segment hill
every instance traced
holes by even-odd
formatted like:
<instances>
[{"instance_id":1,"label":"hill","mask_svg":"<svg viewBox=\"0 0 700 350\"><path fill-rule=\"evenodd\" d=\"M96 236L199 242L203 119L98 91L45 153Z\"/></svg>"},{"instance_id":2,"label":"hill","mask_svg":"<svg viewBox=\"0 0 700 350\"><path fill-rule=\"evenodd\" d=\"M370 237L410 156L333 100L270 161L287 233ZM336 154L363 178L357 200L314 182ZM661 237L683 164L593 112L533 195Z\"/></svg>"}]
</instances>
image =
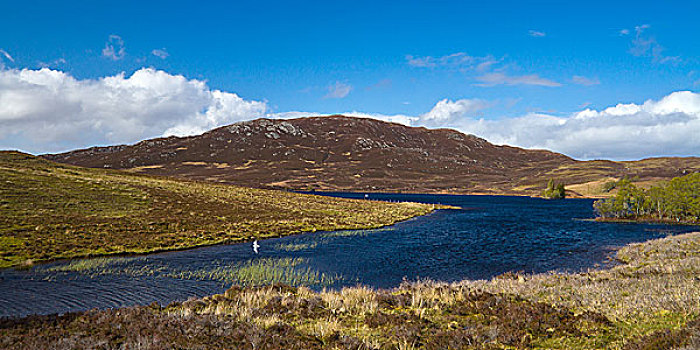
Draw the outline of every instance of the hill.
<instances>
[{"instance_id":1,"label":"hill","mask_svg":"<svg viewBox=\"0 0 700 350\"><path fill-rule=\"evenodd\" d=\"M89 169L55 163L31 155L15 152L0 152L0 267L4 267L54 259L126 253L138 253L189 248L196 246L236 242L257 238L273 237L308 231L365 228L383 226L430 212L433 206L411 203L391 203L343 199L156 177L102 169Z\"/></svg>"},{"instance_id":2,"label":"hill","mask_svg":"<svg viewBox=\"0 0 700 350\"><path fill-rule=\"evenodd\" d=\"M539 195L549 179L566 183L571 195L597 196L604 182L627 176L638 177L637 182L650 184L689 172L700 171L700 158L657 158L631 162L595 161L578 161L558 153L542 150L528 150L515 147L494 145L480 138L449 129L427 129L369 119L336 115L285 120L259 119L218 128L197 136L160 138L127 145L99 147L43 156L54 161L95 168L127 169L134 172L236 184L251 187L303 190L390 191L434 193L438 192L527 195Z\"/></svg>"}]
</instances>

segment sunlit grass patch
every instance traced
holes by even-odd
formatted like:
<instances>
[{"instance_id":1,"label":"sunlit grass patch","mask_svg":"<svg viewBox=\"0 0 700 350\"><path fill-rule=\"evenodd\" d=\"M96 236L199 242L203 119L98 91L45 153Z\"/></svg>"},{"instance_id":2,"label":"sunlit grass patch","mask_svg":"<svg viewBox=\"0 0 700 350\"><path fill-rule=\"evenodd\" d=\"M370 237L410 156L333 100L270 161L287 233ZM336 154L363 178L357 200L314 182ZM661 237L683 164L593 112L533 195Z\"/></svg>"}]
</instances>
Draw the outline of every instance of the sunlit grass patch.
<instances>
[{"instance_id":1,"label":"sunlit grass patch","mask_svg":"<svg viewBox=\"0 0 700 350\"><path fill-rule=\"evenodd\" d=\"M104 258L82 259L73 260L67 263L49 267L34 267L37 272L47 274L45 278L52 279L58 274L65 274L76 273L84 276L95 277L108 275L140 277L149 276L156 278L171 278L193 280L219 281L227 285L236 284L244 286L254 286L270 284L287 284L293 286L328 286L342 280L341 276L323 273L304 265L308 263L308 259L298 258L263 258L230 264L192 269L180 268L174 268L166 264L149 264L146 257L106 257Z\"/></svg>"},{"instance_id":2,"label":"sunlit grass patch","mask_svg":"<svg viewBox=\"0 0 700 350\"><path fill-rule=\"evenodd\" d=\"M140 258L132 257L102 257L104 258L80 259L73 260L65 264L61 264L46 268L37 268L38 270L48 272L72 272L91 273L101 271L106 271L110 270L115 271L121 266L124 266Z\"/></svg>"},{"instance_id":3,"label":"sunlit grass patch","mask_svg":"<svg viewBox=\"0 0 700 350\"><path fill-rule=\"evenodd\" d=\"M0 268L5 267L13 266L23 262L26 263L31 263L31 261L26 261L21 255L10 253L20 249L24 243L24 240L11 236L0 236Z\"/></svg>"},{"instance_id":4,"label":"sunlit grass patch","mask_svg":"<svg viewBox=\"0 0 700 350\"><path fill-rule=\"evenodd\" d=\"M273 247L277 250L289 252L296 252L300 251L313 249L317 247L319 243L317 242L305 242L301 243L293 243L277 244Z\"/></svg>"},{"instance_id":5,"label":"sunlit grass patch","mask_svg":"<svg viewBox=\"0 0 700 350\"><path fill-rule=\"evenodd\" d=\"M379 229L365 230L341 230L324 233L320 236L326 238L337 237L348 237L357 236L362 237L377 233L390 231L394 229L391 228L377 228Z\"/></svg>"},{"instance_id":6,"label":"sunlit grass patch","mask_svg":"<svg viewBox=\"0 0 700 350\"><path fill-rule=\"evenodd\" d=\"M212 280L245 286L255 286L280 283L295 286L328 286L342 279L338 276L332 276L301 265L307 263L307 259L297 258L262 258L239 263L207 269L199 269L191 271L183 271L168 273L169 277L185 279L206 280Z\"/></svg>"}]
</instances>

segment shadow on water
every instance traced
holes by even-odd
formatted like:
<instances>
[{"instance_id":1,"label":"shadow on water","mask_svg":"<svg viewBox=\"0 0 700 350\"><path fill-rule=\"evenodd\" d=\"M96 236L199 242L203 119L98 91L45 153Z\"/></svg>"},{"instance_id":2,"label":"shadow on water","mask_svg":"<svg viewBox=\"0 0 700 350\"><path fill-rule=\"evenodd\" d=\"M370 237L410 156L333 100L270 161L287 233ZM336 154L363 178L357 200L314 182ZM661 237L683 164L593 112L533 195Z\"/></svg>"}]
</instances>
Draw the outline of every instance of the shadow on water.
<instances>
[{"instance_id":1,"label":"shadow on water","mask_svg":"<svg viewBox=\"0 0 700 350\"><path fill-rule=\"evenodd\" d=\"M426 278L449 281L465 279L486 279L508 271L541 272L552 271L578 271L599 266L618 248L629 243L699 230L697 226L674 226L654 224L603 223L587 220L593 218L592 199L572 199L553 201L521 197L389 194L369 194L369 200L409 201L458 205L461 210L441 210L388 227L372 230L320 232L260 241L259 255L253 252L250 243L207 247L135 257L100 258L51 263L24 270L0 270L0 316L16 316L37 313L41 314L100 308L110 308L157 302L162 304L222 292L234 283L248 285L278 282L322 288L337 288L358 283L381 288L395 287L405 279ZM323 193L327 195L363 199L363 193Z\"/></svg>"}]
</instances>

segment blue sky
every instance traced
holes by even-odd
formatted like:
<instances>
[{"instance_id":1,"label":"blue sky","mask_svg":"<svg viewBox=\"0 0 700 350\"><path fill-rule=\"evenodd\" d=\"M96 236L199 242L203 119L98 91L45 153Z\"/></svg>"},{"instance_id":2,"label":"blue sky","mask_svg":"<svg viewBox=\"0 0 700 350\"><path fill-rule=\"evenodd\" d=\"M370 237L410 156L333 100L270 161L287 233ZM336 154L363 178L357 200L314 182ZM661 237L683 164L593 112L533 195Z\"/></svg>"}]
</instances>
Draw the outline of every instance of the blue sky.
<instances>
[{"instance_id":1,"label":"blue sky","mask_svg":"<svg viewBox=\"0 0 700 350\"><path fill-rule=\"evenodd\" d=\"M265 103L264 114L282 114L294 111L326 114L356 112L385 116L399 115L419 118L434 109L439 101L478 101L481 105L432 126L454 127L505 143L528 147L545 147L583 158L602 157L623 159L657 155L697 155L698 148L659 145L658 152L616 153L603 150L588 154L568 148L507 135L472 127L459 119L507 120L535 114L566 118L586 109L601 111L621 103L641 105L649 99L658 102L676 91L700 91L700 1L606 2L441 1L353 2L306 1L302 2L259 1L249 2L124 1L109 3L97 1L40 2L32 1L2 1L0 15L0 66L4 71L37 70L45 66L80 81L93 81L123 73L127 78L143 67L206 83L206 89L234 93L244 100ZM43 144L19 141L24 133L16 120L0 139L0 145L38 152L114 142L132 142L139 137L157 136L166 130L153 130L133 136ZM693 114L695 110L689 107L681 112ZM412 122L432 125L423 119Z\"/></svg>"}]
</instances>

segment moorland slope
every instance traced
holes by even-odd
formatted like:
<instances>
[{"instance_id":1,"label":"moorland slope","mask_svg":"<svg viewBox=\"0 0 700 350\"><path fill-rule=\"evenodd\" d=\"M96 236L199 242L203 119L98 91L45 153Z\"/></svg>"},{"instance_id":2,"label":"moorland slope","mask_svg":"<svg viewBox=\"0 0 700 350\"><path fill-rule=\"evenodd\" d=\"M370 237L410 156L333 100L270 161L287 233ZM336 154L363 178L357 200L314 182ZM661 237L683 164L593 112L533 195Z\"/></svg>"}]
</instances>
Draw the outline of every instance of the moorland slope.
<instances>
[{"instance_id":1,"label":"moorland slope","mask_svg":"<svg viewBox=\"0 0 700 350\"><path fill-rule=\"evenodd\" d=\"M235 184L248 187L302 190L369 191L482 194L540 195L550 179L567 184L568 196L608 196L601 190L604 183L624 177L634 178L635 183L645 186L700 170L700 158L654 158L637 161L616 162L607 160L579 161L555 152L494 145L481 138L449 129L432 129L413 127L371 119L335 115L284 120L259 119L218 128L197 136L161 138L143 141L136 144L93 148L43 156L54 161L87 167L121 169L140 173Z\"/></svg>"}]
</instances>

